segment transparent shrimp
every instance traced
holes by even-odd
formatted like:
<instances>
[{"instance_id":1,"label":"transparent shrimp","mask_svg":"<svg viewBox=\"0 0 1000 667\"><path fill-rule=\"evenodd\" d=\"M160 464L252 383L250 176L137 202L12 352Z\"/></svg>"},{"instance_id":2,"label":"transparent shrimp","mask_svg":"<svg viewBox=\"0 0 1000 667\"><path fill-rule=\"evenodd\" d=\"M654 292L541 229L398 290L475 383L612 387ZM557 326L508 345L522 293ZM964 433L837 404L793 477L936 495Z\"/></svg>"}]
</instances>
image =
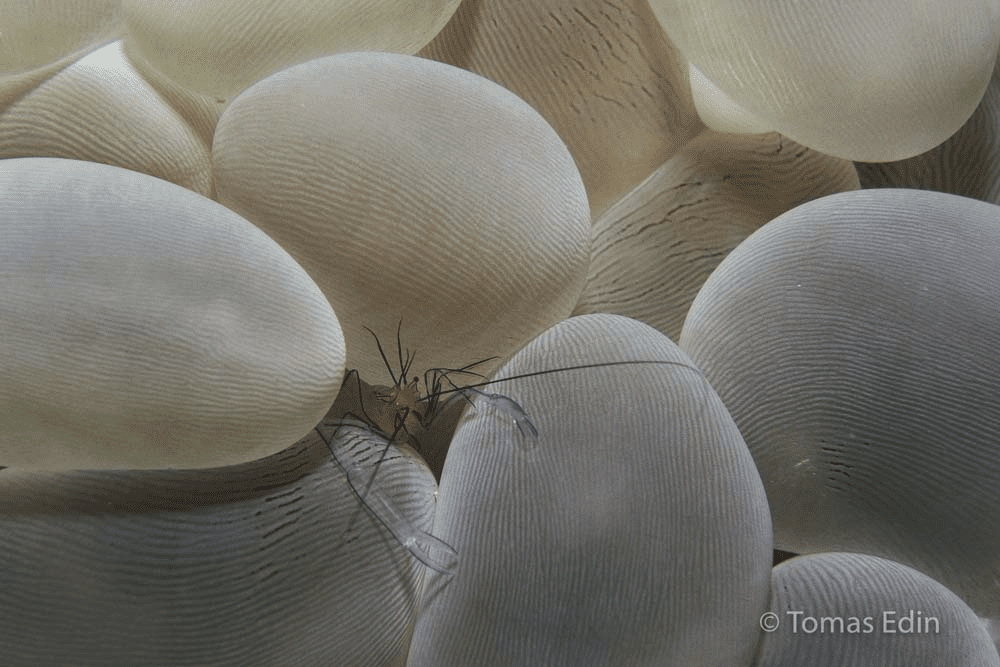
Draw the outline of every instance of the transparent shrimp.
<instances>
[{"instance_id":1,"label":"transparent shrimp","mask_svg":"<svg viewBox=\"0 0 1000 667\"><path fill-rule=\"evenodd\" d=\"M351 427L372 433L365 422L352 419L343 419L332 425L320 424L315 429L328 447L335 463L342 469L351 488L363 506L395 539L404 548L417 560L430 569L443 575L451 576L458 566L458 554L450 545L414 525L397 507L382 487L375 484L380 467L392 445L387 441L378 460L373 465L367 460L363 460L360 451L344 446Z\"/></svg>"},{"instance_id":2,"label":"transparent shrimp","mask_svg":"<svg viewBox=\"0 0 1000 667\"><path fill-rule=\"evenodd\" d=\"M393 383L391 387L373 387L362 381L355 370L348 373L343 386L355 388L352 407L331 421L320 424L316 429L327 445L336 464L343 470L352 489L362 505L414 558L433 571L449 576L455 572L459 559L456 550L438 538L418 528L406 518L381 486L374 484L380 467L392 447L406 442L426 457L418 439L440 416L444 421L445 406L452 401L441 401L441 397L459 397L477 410L486 410L515 427L519 436L519 447L527 450L537 446L539 434L537 428L521 405L509 396L483 391L480 387L538 375L601 367L640 364L678 365L702 375L699 370L685 363L663 360L602 362L531 372L489 381L471 369L489 360L482 360L457 369L433 368L424 373L425 395L421 396L417 378L407 379L415 357L408 349L404 355L400 334L401 322L397 332L398 375L394 371L375 333L371 331ZM369 454L363 457L356 451L346 447L339 436L341 429L352 427L384 439L385 444L378 459L372 465ZM475 375L484 381L461 386L451 378L456 375ZM453 414L456 426L459 412Z\"/></svg>"}]
</instances>

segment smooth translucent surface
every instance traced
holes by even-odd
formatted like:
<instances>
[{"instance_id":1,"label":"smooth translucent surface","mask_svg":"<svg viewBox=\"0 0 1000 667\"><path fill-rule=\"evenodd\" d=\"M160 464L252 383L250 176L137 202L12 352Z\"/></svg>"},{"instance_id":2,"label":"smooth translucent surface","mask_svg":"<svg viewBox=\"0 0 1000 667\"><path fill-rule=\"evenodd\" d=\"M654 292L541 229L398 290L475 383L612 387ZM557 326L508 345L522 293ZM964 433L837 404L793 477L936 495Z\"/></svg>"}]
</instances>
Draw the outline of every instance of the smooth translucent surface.
<instances>
[{"instance_id":1,"label":"smooth translucent surface","mask_svg":"<svg viewBox=\"0 0 1000 667\"><path fill-rule=\"evenodd\" d=\"M14 74L45 65L72 53L79 53L113 39L119 31L119 0L3 0L0 4L0 79L7 74Z\"/></svg>"},{"instance_id":2,"label":"smooth translucent surface","mask_svg":"<svg viewBox=\"0 0 1000 667\"><path fill-rule=\"evenodd\" d=\"M56 74L29 92L0 114L0 157L60 157L109 164L144 173L176 183L207 196L211 195L210 149L158 92L141 77L124 57L119 41L96 50Z\"/></svg>"},{"instance_id":3,"label":"smooth translucent surface","mask_svg":"<svg viewBox=\"0 0 1000 667\"><path fill-rule=\"evenodd\" d=\"M590 216L583 183L565 144L534 110L507 90L477 75L431 60L395 54L355 53L319 59L281 72L250 88L228 107L218 125L212 153L218 200L242 214L282 244L317 281L338 314L347 342L348 364L370 382L388 376L368 326L391 350L399 327L404 347L417 351L413 372L435 367L456 368L495 356L504 358L543 330L567 316L580 293L589 257ZM484 373L500 365L498 361L476 368Z\"/></svg>"},{"instance_id":4,"label":"smooth translucent surface","mask_svg":"<svg viewBox=\"0 0 1000 667\"><path fill-rule=\"evenodd\" d=\"M257 81L287 67L329 54L364 50L415 53L443 27L458 6L460 0L427 0L400 2L396 0L278 0L248 3L243 0L124 0L123 7L129 40L149 63L180 84L202 93L230 98Z\"/></svg>"},{"instance_id":5,"label":"smooth translucent surface","mask_svg":"<svg viewBox=\"0 0 1000 667\"><path fill-rule=\"evenodd\" d=\"M146 175L96 163L48 158L0 160L0 421L0 465L51 469L209 467L252 460L284 449L304 435L323 415L338 391L344 370L345 349L338 321L319 289L289 255L257 228L219 204L176 185Z\"/></svg>"},{"instance_id":6,"label":"smooth translucent surface","mask_svg":"<svg viewBox=\"0 0 1000 667\"><path fill-rule=\"evenodd\" d=\"M679 344L699 364L740 427L763 478L774 521L776 547L797 553L849 550L890 558L925 572L955 591L983 616L1000 614L1000 522L1000 450L997 446L1000 417L1000 206L952 195L922 191L884 189L835 194L802 205L768 223L736 248L709 278L691 306Z\"/></svg>"},{"instance_id":7,"label":"smooth translucent surface","mask_svg":"<svg viewBox=\"0 0 1000 667\"><path fill-rule=\"evenodd\" d=\"M428 531L433 520L435 483L430 471L412 451L392 446L377 467L387 442L362 429L340 428L326 421L322 438L314 431L291 448L269 457L242 465L204 470L146 471L0 472L0 526L6 539L0 558L4 584L0 589L0 605L12 611L0 627L4 665L120 665L127 666L202 665L249 666L373 665L403 667L426 570L360 500L352 475L416 530Z\"/></svg>"},{"instance_id":8,"label":"smooth translucent surface","mask_svg":"<svg viewBox=\"0 0 1000 667\"><path fill-rule=\"evenodd\" d=\"M939 666L1000 667L1000 658L990 636L976 615L960 598L936 581L912 569L888 560L854 553L827 553L795 558L782 563L773 569L770 613L776 616L765 621L773 630L764 634L754 667L935 667Z\"/></svg>"},{"instance_id":9,"label":"smooth translucent surface","mask_svg":"<svg viewBox=\"0 0 1000 667\"><path fill-rule=\"evenodd\" d=\"M956 3L934 0L870 2L866 0L775 0L651 0L652 9L674 44L716 89L745 111L736 123L775 130L809 147L851 160L880 161L904 159L933 148L958 130L975 109L989 81L1000 42L1000 2L996 0L970 0Z\"/></svg>"},{"instance_id":10,"label":"smooth translucent surface","mask_svg":"<svg viewBox=\"0 0 1000 667\"><path fill-rule=\"evenodd\" d=\"M862 187L907 187L946 192L1000 204L1000 63L999 61L986 92L975 112L959 131L942 144L927 152L906 160L884 163L856 163L858 174Z\"/></svg>"},{"instance_id":11,"label":"smooth translucent surface","mask_svg":"<svg viewBox=\"0 0 1000 667\"><path fill-rule=\"evenodd\" d=\"M477 665L748 665L757 642L756 620L766 608L771 557L771 531L763 488L743 440L719 399L690 360L665 336L638 321L611 315L590 315L567 319L536 338L499 371L487 394L473 397L454 438L442 474L434 533L457 550L461 561L454 576L427 599L415 631L408 665L441 667ZM558 372L517 379L520 374L554 369Z\"/></svg>"},{"instance_id":12,"label":"smooth translucent surface","mask_svg":"<svg viewBox=\"0 0 1000 667\"><path fill-rule=\"evenodd\" d=\"M690 142L627 196L623 197L594 221L591 262L586 286L573 314L609 312L637 318L677 340L689 307L703 283L724 257L753 231L780 214L804 202L830 193L859 188L854 164L806 148L775 133L763 135L737 135L706 131Z\"/></svg>"},{"instance_id":13,"label":"smooth translucent surface","mask_svg":"<svg viewBox=\"0 0 1000 667\"><path fill-rule=\"evenodd\" d=\"M493 80L521 97L546 118L568 146L580 170L595 216L620 198L703 128L694 110L684 64L651 14L647 0L535 0L515 3L508 0L465 0L449 23L419 54L466 69Z\"/></svg>"}]
</instances>

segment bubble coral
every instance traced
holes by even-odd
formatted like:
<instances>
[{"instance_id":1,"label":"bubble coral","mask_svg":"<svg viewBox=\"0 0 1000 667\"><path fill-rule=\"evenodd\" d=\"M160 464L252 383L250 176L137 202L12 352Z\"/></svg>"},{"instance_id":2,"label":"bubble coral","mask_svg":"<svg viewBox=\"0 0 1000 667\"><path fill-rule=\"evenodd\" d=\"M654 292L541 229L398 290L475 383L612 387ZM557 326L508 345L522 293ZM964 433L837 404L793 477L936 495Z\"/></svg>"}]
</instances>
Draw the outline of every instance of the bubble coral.
<instances>
[{"instance_id":1,"label":"bubble coral","mask_svg":"<svg viewBox=\"0 0 1000 667\"><path fill-rule=\"evenodd\" d=\"M1000 130L997 123L1000 118L1000 62L998 62L985 94L971 117L958 131L941 144L926 152L906 160L883 163L856 163L859 179L864 188L886 187L897 188L905 187L945 192L979 199L1000 205Z\"/></svg>"},{"instance_id":2,"label":"bubble coral","mask_svg":"<svg viewBox=\"0 0 1000 667\"><path fill-rule=\"evenodd\" d=\"M762 227L732 252L711 275L691 305L679 345L701 367L731 413L752 452L768 494L777 547L794 552L857 551L896 560L932 576L964 598L979 614L995 616L1000 612L1000 531L994 517L1000 512L1000 454L995 441L1000 428L1000 310L1000 206L952 195L914 190L875 189L835 194L799 206Z\"/></svg>"},{"instance_id":3,"label":"bubble coral","mask_svg":"<svg viewBox=\"0 0 1000 667\"><path fill-rule=\"evenodd\" d=\"M414 53L426 44L445 24L458 6L460 0L423 0L419 2L397 2L389 0L276 0L265 3L247 3L241 0L122 0L122 13L129 41L146 62L182 86L201 93L230 99L253 83L290 66L329 54L363 50Z\"/></svg>"},{"instance_id":4,"label":"bubble coral","mask_svg":"<svg viewBox=\"0 0 1000 667\"><path fill-rule=\"evenodd\" d=\"M758 640L755 620L766 607L771 554L771 533L764 491L743 440L721 402L695 366L669 339L641 322L613 315L597 314L570 318L549 329L518 352L495 376L502 396L486 394L473 398L454 437L442 474L434 533L457 550L462 561L450 581L429 599L417 622L409 662L410 666L648 664L748 665ZM566 370L525 378L512 376L548 369Z\"/></svg>"},{"instance_id":5,"label":"bubble coral","mask_svg":"<svg viewBox=\"0 0 1000 667\"><path fill-rule=\"evenodd\" d=\"M52 157L0 160L0 319L0 465L49 469L210 467L252 460L287 448L312 428L333 401L343 377L345 350L337 318L319 289L287 253L255 227L218 203L166 181L107 165Z\"/></svg>"},{"instance_id":6,"label":"bubble coral","mask_svg":"<svg viewBox=\"0 0 1000 667\"><path fill-rule=\"evenodd\" d=\"M925 3L670 1L465 1L448 26L428 44L458 3L279 2L248 7L238 2L61 2L4 3L0 95L8 147L43 135L65 155L110 161L135 149L129 165L210 193L203 168L220 113L235 98L213 149L225 200L287 246L337 304L336 318L310 278L244 221L135 174L104 170L97 186L31 171L0 197L7 232L0 359L34 359L36 366L5 367L4 428L15 434L7 452L55 457L37 467L213 465L274 453L310 427L329 403L345 361L374 375L382 366L361 325L389 334L400 321L424 368L507 355L570 312L587 273L589 201L603 231L642 220L660 193L633 186L687 145L660 173L706 163L713 178L685 183L684 207L705 197L711 225L742 225L736 237L824 186L798 188L810 159L776 174L762 201L752 177L734 195L726 170L752 147L801 145L835 154L832 189L851 178L842 160L894 160L931 147L959 126L979 99L997 51L997 2ZM459 548L459 567L421 597L434 483L413 455L372 439L345 468L327 428L280 454L229 469L0 473L4 608L15 610L1 629L6 662L307 664L336 661L404 664L411 626L418 622L413 664L590 661L750 664L766 599L770 530L760 482L726 409L689 359L648 327L602 315L571 319L520 355L506 373L559 366L559 373L503 382L475 397L446 468L438 525ZM995 247L977 209L964 203L913 238L892 235L911 228L916 210L943 211L920 194L827 203L813 235L756 255L698 298L732 319L733 357L715 362L693 321L687 341L744 430L774 500L779 540L802 551L850 545L903 559L943 579L982 612L996 615L995 446ZM989 129L967 133L917 163L946 171L934 184L973 180L989 196L992 156L978 159L971 179L953 164L989 143ZM854 227L833 272L820 277L842 208L883 225ZM427 60L387 54L351 54L277 71L322 54L353 49L420 49L423 55L469 69L508 88ZM103 348L77 345L74 326L117 305ZM66 272L81 247L108 266L102 292ZM687 141L702 128L693 107L712 128L769 134ZM375 458L385 474L362 494L350 479ZM133 410L152 385L162 420L136 420ZM123 387L112 402L91 390L95 369ZM213 385L214 361L234 353L234 381ZM781 283L790 267L816 281L812 302L798 283ZM645 363L569 370L592 356ZM46 298L21 310L12 303L51 281ZM47 218L60 229L33 236L20 225ZM185 326L184 310L201 310L191 335L165 339ZM123 35L100 62L80 56ZM123 409L132 431L101 410L110 402ZM806 595L830 580L810 569ZM213 301L203 288L226 283L228 296ZM157 251L140 250L147 233L165 241ZM712 245L704 270L733 244ZM183 283L193 289L162 300L166 288ZM230 319L244 305L255 315Z\"/></svg>"},{"instance_id":7,"label":"bubble coral","mask_svg":"<svg viewBox=\"0 0 1000 667\"><path fill-rule=\"evenodd\" d=\"M590 268L587 281L573 314L611 312L639 319L677 340L688 309L704 281L726 255L751 233L778 215L812 198L859 187L856 171L851 162L812 151L774 133L759 135L735 135L706 131L687 144L653 174L594 221Z\"/></svg>"},{"instance_id":8,"label":"bubble coral","mask_svg":"<svg viewBox=\"0 0 1000 667\"><path fill-rule=\"evenodd\" d=\"M387 442L371 434L324 420L321 428L280 453L241 465L201 470L28 472L7 470L0 474L0 522L6 541L0 557L0 604L12 612L0 626L5 665L69 664L78 665L378 665L403 667L423 582L424 568L396 539L385 522L359 501L359 492L382 498L414 530L429 530L433 516L436 485L429 470L412 451L394 446L380 459ZM367 482L359 489L351 478L357 474Z\"/></svg>"},{"instance_id":9,"label":"bubble coral","mask_svg":"<svg viewBox=\"0 0 1000 667\"><path fill-rule=\"evenodd\" d=\"M870 3L866 0L821 0L807 3L794 0L650 0L654 14L697 76L691 77L702 105L716 106L721 115L741 115L733 123L747 125L750 133L773 129L808 147L850 160L885 161L907 158L935 147L957 131L973 112L987 87L1000 44L1000 4L995 0L976 0L954 4L931 0ZM715 126L722 131L734 131L735 126Z\"/></svg>"},{"instance_id":10,"label":"bubble coral","mask_svg":"<svg viewBox=\"0 0 1000 667\"><path fill-rule=\"evenodd\" d=\"M212 195L209 147L157 91L139 75L123 54L121 40L91 52L33 88L0 113L0 157L62 157L114 165L165 179L206 196Z\"/></svg>"},{"instance_id":11,"label":"bubble coral","mask_svg":"<svg viewBox=\"0 0 1000 667\"><path fill-rule=\"evenodd\" d=\"M945 665L961 665L969 667L994 667L1000 664L1000 659L989 635L975 614L959 597L936 581L917 571L889 560L853 553L825 553L790 559L774 568L772 578L771 619L761 618L770 631L764 635L753 667L775 667L808 665L818 667L909 667Z\"/></svg>"},{"instance_id":12,"label":"bubble coral","mask_svg":"<svg viewBox=\"0 0 1000 667\"><path fill-rule=\"evenodd\" d=\"M623 196L703 128L694 109L684 64L652 15L647 0L535 0L523 4L499 0L464 0L449 23L419 54L467 69L502 85L526 101L548 121L566 143L579 168L595 216Z\"/></svg>"},{"instance_id":13,"label":"bubble coral","mask_svg":"<svg viewBox=\"0 0 1000 667\"><path fill-rule=\"evenodd\" d=\"M384 336L402 323L408 346L420 352L413 372L436 367L455 368L494 356L505 357L546 328L567 317L581 290L589 257L590 216L584 187L571 155L551 127L529 105L496 84L458 68L417 57L384 53L354 53L325 57L282 71L248 89L226 109L217 128L213 149L213 165L219 201L245 216L286 248L312 276L332 304L344 330L349 368L358 369L364 378L382 377L385 365L364 326ZM476 369L488 374L490 364Z\"/></svg>"},{"instance_id":14,"label":"bubble coral","mask_svg":"<svg viewBox=\"0 0 1000 667\"><path fill-rule=\"evenodd\" d=\"M77 57L99 45L113 40L120 32L119 0L79 0L69 3L58 0L4 0L0 5L0 14L4 18L2 38L0 42L0 77L46 68L53 63L65 63L66 59Z\"/></svg>"}]
</instances>

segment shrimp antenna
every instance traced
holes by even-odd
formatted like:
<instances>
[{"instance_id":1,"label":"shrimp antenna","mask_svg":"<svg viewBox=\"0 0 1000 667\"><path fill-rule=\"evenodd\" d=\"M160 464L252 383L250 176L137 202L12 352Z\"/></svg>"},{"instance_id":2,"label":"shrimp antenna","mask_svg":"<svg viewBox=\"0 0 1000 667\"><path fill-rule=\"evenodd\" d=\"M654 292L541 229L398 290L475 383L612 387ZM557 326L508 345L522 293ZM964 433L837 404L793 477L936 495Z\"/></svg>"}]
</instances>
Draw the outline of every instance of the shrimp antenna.
<instances>
[{"instance_id":1,"label":"shrimp antenna","mask_svg":"<svg viewBox=\"0 0 1000 667\"><path fill-rule=\"evenodd\" d=\"M366 326L362 327L371 334L375 339L376 344L387 370L395 385L401 386L399 381L394 374L378 338L374 331Z\"/></svg>"},{"instance_id":2,"label":"shrimp antenna","mask_svg":"<svg viewBox=\"0 0 1000 667\"><path fill-rule=\"evenodd\" d=\"M499 358L495 356L477 361L456 369L439 367L426 370L424 374L424 385L428 395L420 399L428 404L428 414L433 415L437 412L438 399L441 394L442 379L447 381L454 389L459 387L448 375L453 374L466 374L486 379L485 375L469 369ZM433 380L428 382L428 376L432 376Z\"/></svg>"},{"instance_id":3,"label":"shrimp antenna","mask_svg":"<svg viewBox=\"0 0 1000 667\"><path fill-rule=\"evenodd\" d=\"M428 395L424 399L436 398L442 395L487 386L495 383L541 375L581 369L626 365L650 364L680 366L696 372L699 376L703 376L700 370L686 363L663 360L624 360L622 361L592 363L538 371L514 375L503 378L495 379L451 389L440 390Z\"/></svg>"},{"instance_id":4,"label":"shrimp antenna","mask_svg":"<svg viewBox=\"0 0 1000 667\"><path fill-rule=\"evenodd\" d=\"M416 353L411 354L409 349L406 350L406 359L404 361L401 343L401 328L402 320L400 319L397 328L397 352L400 364L401 372L401 387L407 384L406 376L410 369L415 359Z\"/></svg>"},{"instance_id":5,"label":"shrimp antenna","mask_svg":"<svg viewBox=\"0 0 1000 667\"><path fill-rule=\"evenodd\" d=\"M444 378L451 382L452 386L458 386L448 378L448 374L467 374L486 379L484 375L475 371L469 370L475 367L496 359L499 357L494 356L477 361L458 368L452 368L436 367L425 370L425 387L437 386L427 382L427 376L434 374L435 382L439 384L438 378ZM429 398L433 393L429 391L429 395L424 398Z\"/></svg>"}]
</instances>

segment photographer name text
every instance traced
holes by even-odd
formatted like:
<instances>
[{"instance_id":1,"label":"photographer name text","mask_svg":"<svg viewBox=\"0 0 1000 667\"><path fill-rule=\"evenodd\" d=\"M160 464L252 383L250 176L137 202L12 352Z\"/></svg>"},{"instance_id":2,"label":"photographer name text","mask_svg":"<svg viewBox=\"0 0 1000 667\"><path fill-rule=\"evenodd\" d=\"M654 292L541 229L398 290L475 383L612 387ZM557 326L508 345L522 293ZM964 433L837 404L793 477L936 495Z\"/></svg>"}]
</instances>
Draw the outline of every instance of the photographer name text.
<instances>
[{"instance_id":1,"label":"photographer name text","mask_svg":"<svg viewBox=\"0 0 1000 667\"><path fill-rule=\"evenodd\" d=\"M883 611L878 615L855 616L815 616L802 611L786 611L784 620L775 612L767 612L760 617L760 627L767 632L773 632L783 625L792 633L813 634L875 634L923 635L940 633L940 618L911 609L903 611Z\"/></svg>"}]
</instances>

